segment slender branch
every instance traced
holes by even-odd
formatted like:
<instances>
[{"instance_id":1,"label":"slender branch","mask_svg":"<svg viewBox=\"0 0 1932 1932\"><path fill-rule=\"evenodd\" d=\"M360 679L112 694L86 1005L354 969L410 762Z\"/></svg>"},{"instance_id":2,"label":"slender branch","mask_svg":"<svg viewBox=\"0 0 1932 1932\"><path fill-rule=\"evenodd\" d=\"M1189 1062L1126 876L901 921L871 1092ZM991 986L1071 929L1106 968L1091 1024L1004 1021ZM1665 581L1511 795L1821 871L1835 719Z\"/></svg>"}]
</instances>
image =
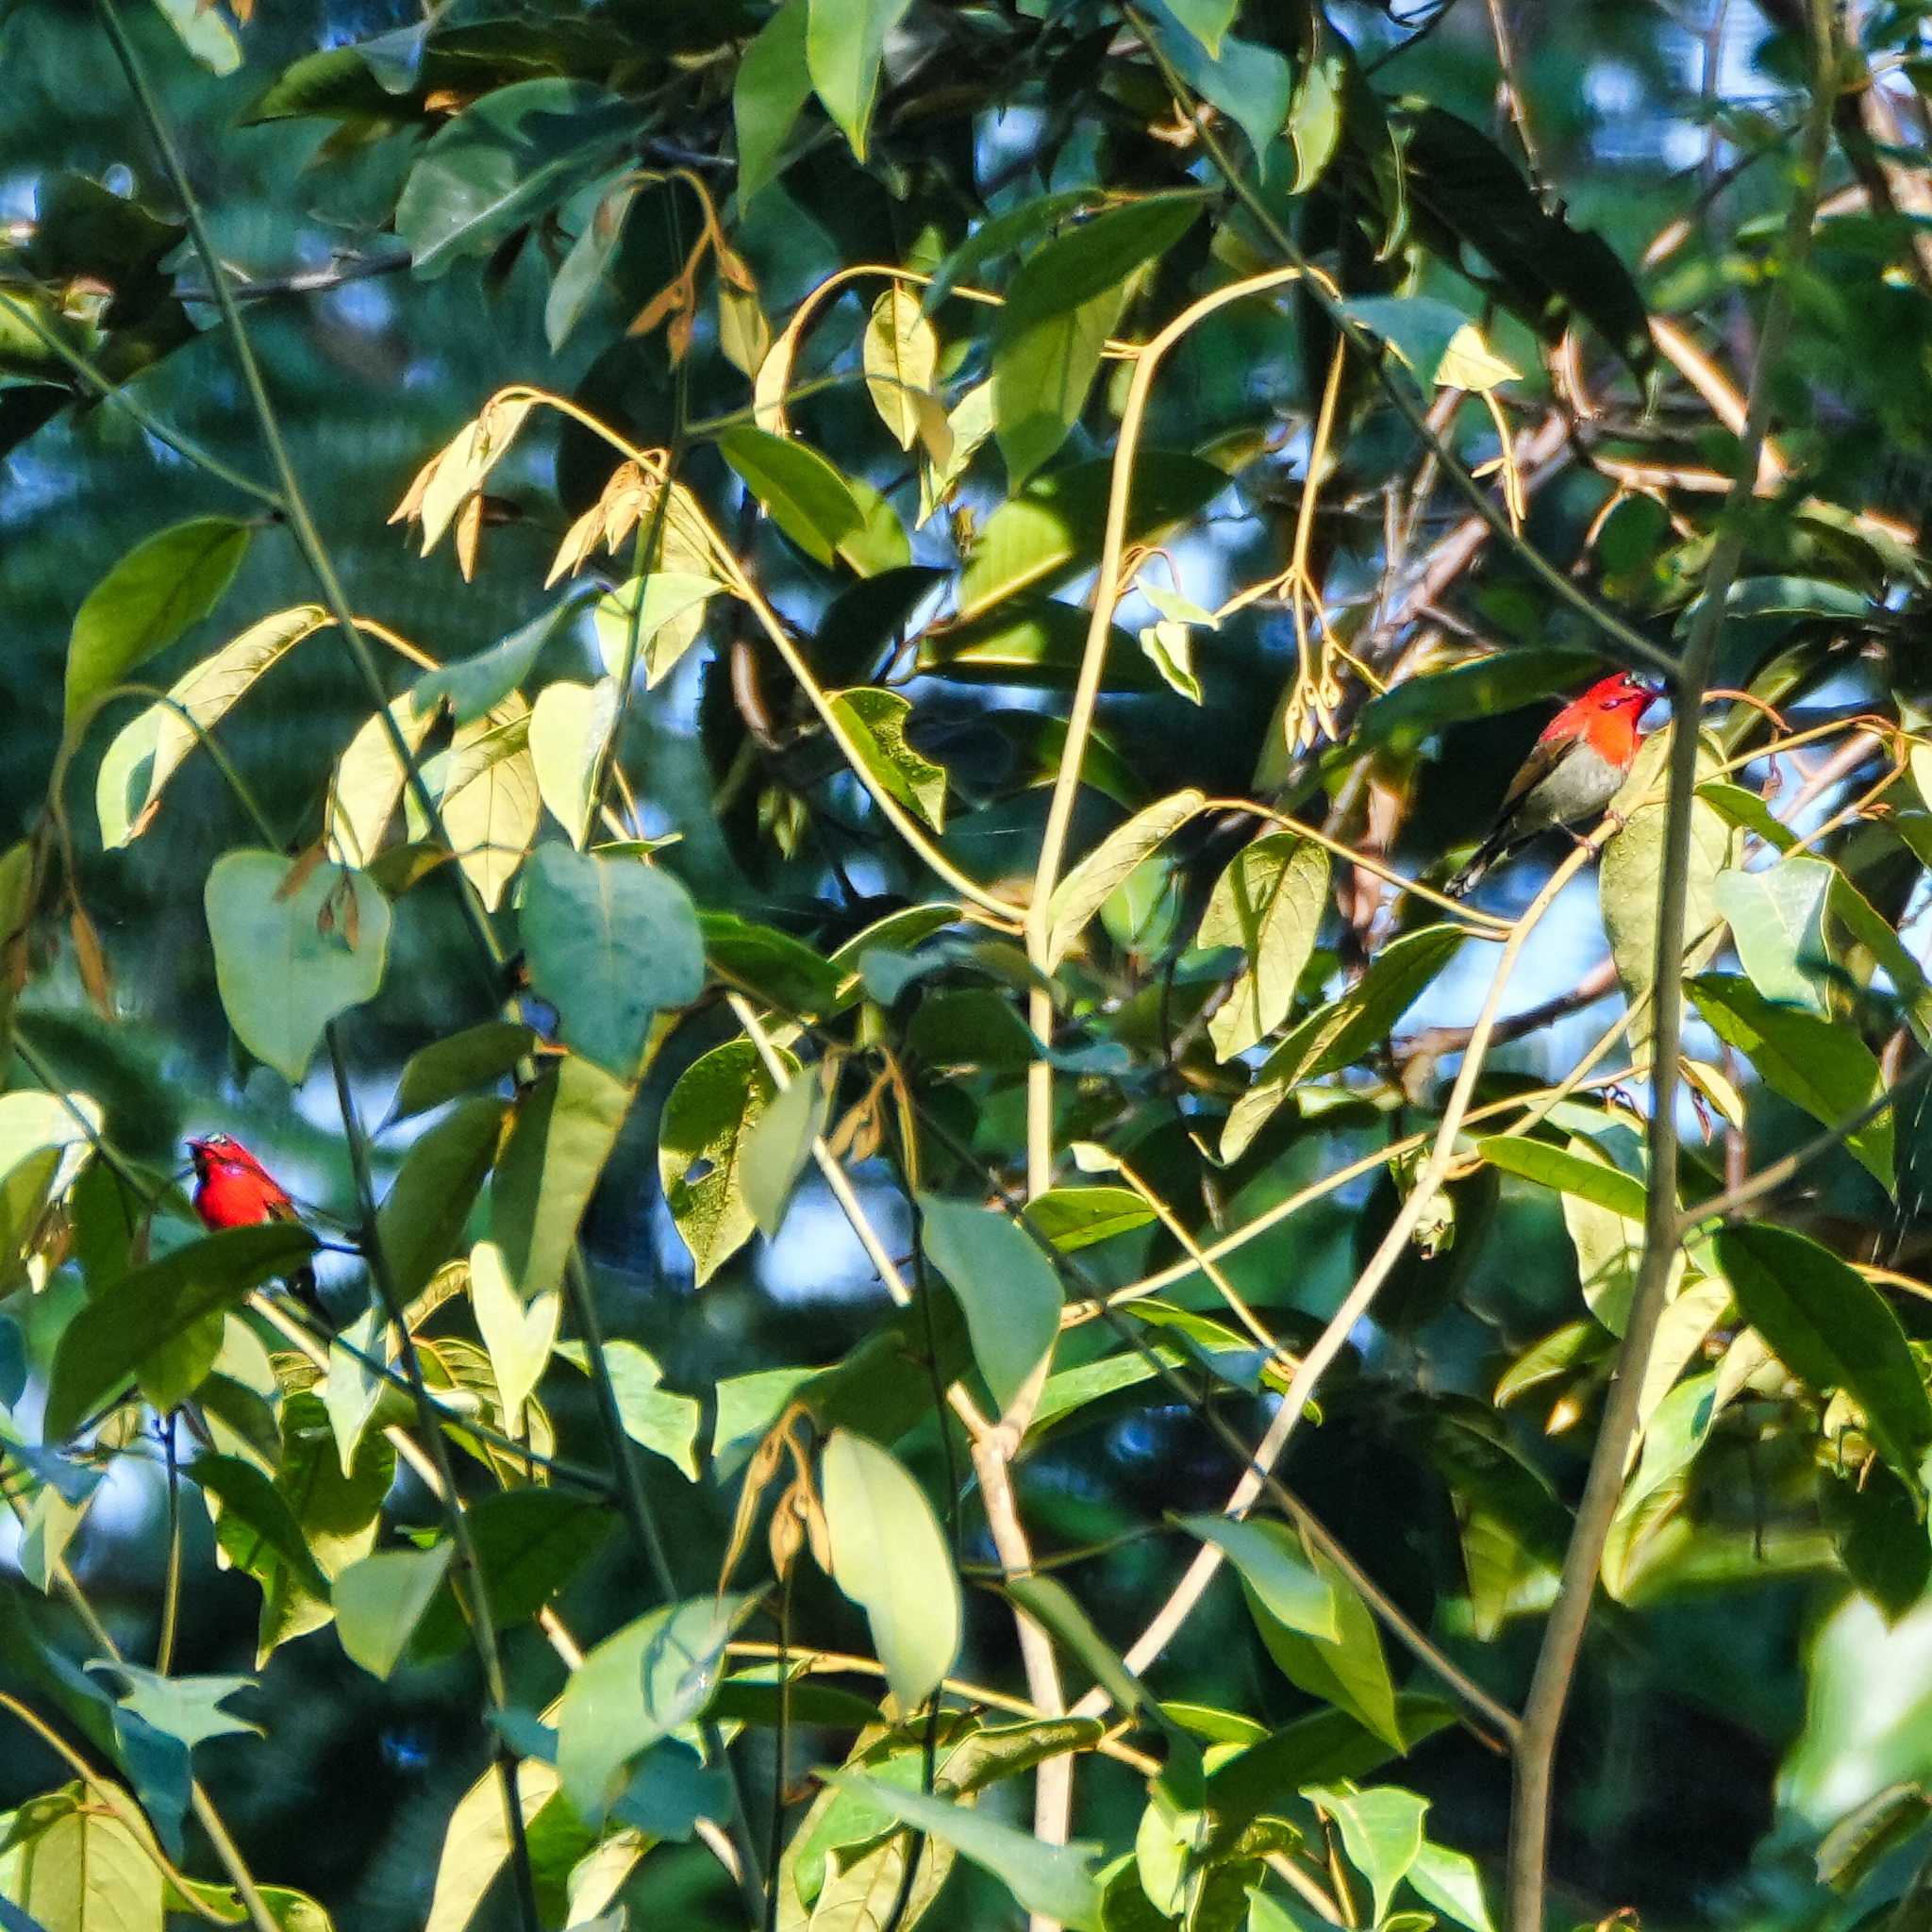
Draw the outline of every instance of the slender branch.
<instances>
[{"instance_id":1,"label":"slender branch","mask_svg":"<svg viewBox=\"0 0 1932 1932\"><path fill-rule=\"evenodd\" d=\"M1407 383L1318 275L1308 274L1307 286L1313 299L1351 347L1365 357L1392 405L1438 461L1444 475L1490 528L1493 539L1526 568L1554 597L1587 620L1614 647L1617 656L1674 677L1677 660L1590 596L1513 529L1507 515L1436 431ZM1203 143L1223 176L1284 258L1302 271L1307 266L1271 206L1236 165L1208 118L1190 116L1197 120ZM1131 6L1126 17L1144 37L1148 50L1176 99L1192 107L1194 99Z\"/></svg>"},{"instance_id":2,"label":"slender branch","mask_svg":"<svg viewBox=\"0 0 1932 1932\"><path fill-rule=\"evenodd\" d=\"M164 421L129 393L127 386L108 376L92 360L73 348L4 288L0 288L0 306L66 364L103 399L125 413L151 436L214 478L281 513L283 507L279 493L225 463L195 441Z\"/></svg>"},{"instance_id":3,"label":"slender branch","mask_svg":"<svg viewBox=\"0 0 1932 1932\"><path fill-rule=\"evenodd\" d=\"M8 1693L0 1690L0 1706L36 1734L47 1748L61 1758L88 1790L97 1793L107 1808L125 1823L128 1812L141 1815L132 1798L122 1787L94 1771L83 1756L31 1708ZM158 1869L164 1882L177 1893L186 1908L206 1921L220 1925L232 1923L198 1899L189 1880L169 1859L150 1833L131 1833L141 1855Z\"/></svg>"},{"instance_id":4,"label":"slender branch","mask_svg":"<svg viewBox=\"0 0 1932 1932\"><path fill-rule=\"evenodd\" d=\"M1449 1171L1506 990L1524 942L1564 887L1612 828L1607 824L1589 843L1568 855L1521 918L1504 948L1427 1157L1407 1197L1354 1286L1295 1370L1264 1435L1228 1498L1223 1513L1237 1520L1245 1516L1259 1498L1324 1375L1367 1311L1407 1245L1416 1224ZM1142 1671L1170 1642L1218 1571L1224 1554L1217 1545L1204 1544L1181 1580L1124 1656L1130 1670ZM1458 1688L1507 1738L1515 1735L1515 1716L1450 1666ZM1093 1693L1078 1708L1090 1708Z\"/></svg>"},{"instance_id":5,"label":"slender branch","mask_svg":"<svg viewBox=\"0 0 1932 1932\"><path fill-rule=\"evenodd\" d=\"M1516 128L1531 186L1541 197L1546 189L1547 180L1531 126L1526 97L1524 91L1509 22L1509 0L1489 0L1489 8L1499 70L1498 92L1505 114Z\"/></svg>"},{"instance_id":6,"label":"slender branch","mask_svg":"<svg viewBox=\"0 0 1932 1932\"><path fill-rule=\"evenodd\" d=\"M455 1474L404 1306L378 1233L367 1142L350 1084L335 1022L325 1032L358 1206L361 1245L376 1294L396 1339L396 1347L417 1409L419 1429L435 1467L475 1644L493 1717L507 1710L508 1698L493 1615L468 1516L458 1505ZM499 1730L492 1740L510 1841L512 1869L525 1932L539 1932L541 1924L520 1795L517 1755Z\"/></svg>"},{"instance_id":7,"label":"slender branch","mask_svg":"<svg viewBox=\"0 0 1932 1932\"><path fill-rule=\"evenodd\" d=\"M95 0L103 25L181 205L192 246L208 276L278 485L280 506L371 698L411 795L445 848L454 851L437 802L429 792L418 760L393 714L373 653L350 608L302 488L249 335L175 137L112 0ZM474 935L491 962L500 965L503 954L486 912L465 879L458 896Z\"/></svg>"},{"instance_id":8,"label":"slender branch","mask_svg":"<svg viewBox=\"0 0 1932 1932\"><path fill-rule=\"evenodd\" d=\"M1772 286L1752 377L1739 463L1679 673L1666 804L1665 838L1657 919L1644 1243L1623 1342L1524 1708L1516 1752L1507 1883L1510 1932L1543 1932L1548 1840L1555 1753L1604 1555L1637 1432L1644 1376L1679 1245L1677 1100L1692 807L1699 778L1696 719L1722 634L1727 593L1744 555L1743 513L1753 494L1770 418L1772 389L1790 326L1790 287L1807 252L1834 104L1834 49L1830 0L1809 0L1813 92L1783 239L1783 271Z\"/></svg>"},{"instance_id":9,"label":"slender branch","mask_svg":"<svg viewBox=\"0 0 1932 1932\"><path fill-rule=\"evenodd\" d=\"M278 1922L266 1904L245 1860L199 1779L190 1780L190 1806L242 1902L254 1932L280 1932ZM123 1652L63 1558L53 1564L54 1580L82 1625L96 1655L111 1662L122 1662ZM24 1520L24 1506L9 1491L5 1498L18 1519Z\"/></svg>"},{"instance_id":10,"label":"slender branch","mask_svg":"<svg viewBox=\"0 0 1932 1932\"><path fill-rule=\"evenodd\" d=\"M1155 377L1166 354L1199 322L1233 302L1272 291L1305 276L1300 264L1226 285L1191 303L1147 344L1136 360L1112 459L1106 523L1098 574L1091 602L1089 625L1028 904L1025 933L1029 959L1042 976L1049 972L1050 902L1059 874L1104 674L1114 608L1121 595L1127 521L1141 429ZM1053 1070L1043 1057L1029 1065L1027 1079L1027 1171L1029 1193L1037 1195L1051 1187ZM1037 1040L1049 1041L1055 1022L1050 992L1037 986L1029 994L1028 1023Z\"/></svg>"},{"instance_id":11,"label":"slender branch","mask_svg":"<svg viewBox=\"0 0 1932 1932\"><path fill-rule=\"evenodd\" d=\"M1697 1229L1728 1218L1776 1191L1806 1169L1894 1108L1932 1076L1932 1056L1924 1057L1863 1108L1838 1122L1790 1153L1772 1161L1734 1186L1684 1210L1677 1218L1677 1240L1688 1240Z\"/></svg>"}]
</instances>

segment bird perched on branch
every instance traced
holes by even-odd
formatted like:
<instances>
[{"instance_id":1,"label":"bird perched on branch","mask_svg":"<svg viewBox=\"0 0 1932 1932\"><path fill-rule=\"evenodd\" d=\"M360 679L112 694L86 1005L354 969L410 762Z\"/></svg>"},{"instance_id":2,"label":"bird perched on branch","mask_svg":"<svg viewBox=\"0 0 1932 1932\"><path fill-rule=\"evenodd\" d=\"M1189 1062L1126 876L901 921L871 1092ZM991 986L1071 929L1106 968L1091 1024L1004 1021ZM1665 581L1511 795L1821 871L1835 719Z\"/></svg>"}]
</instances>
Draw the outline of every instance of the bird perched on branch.
<instances>
[{"instance_id":1,"label":"bird perched on branch","mask_svg":"<svg viewBox=\"0 0 1932 1932\"><path fill-rule=\"evenodd\" d=\"M1494 827L1444 889L1451 897L1465 896L1495 862L1548 829L1578 825L1601 816L1623 785L1644 736L1638 727L1641 714L1661 691L1660 680L1625 671L1603 679L1568 704L1545 727L1507 790Z\"/></svg>"},{"instance_id":2,"label":"bird perched on branch","mask_svg":"<svg viewBox=\"0 0 1932 1932\"><path fill-rule=\"evenodd\" d=\"M212 1231L278 1222L297 1223L303 1219L288 1192L251 1152L227 1134L219 1132L188 1141L196 1184L191 1202L205 1225ZM328 1320L312 1269L305 1262L287 1277L287 1286L316 1316Z\"/></svg>"}]
</instances>

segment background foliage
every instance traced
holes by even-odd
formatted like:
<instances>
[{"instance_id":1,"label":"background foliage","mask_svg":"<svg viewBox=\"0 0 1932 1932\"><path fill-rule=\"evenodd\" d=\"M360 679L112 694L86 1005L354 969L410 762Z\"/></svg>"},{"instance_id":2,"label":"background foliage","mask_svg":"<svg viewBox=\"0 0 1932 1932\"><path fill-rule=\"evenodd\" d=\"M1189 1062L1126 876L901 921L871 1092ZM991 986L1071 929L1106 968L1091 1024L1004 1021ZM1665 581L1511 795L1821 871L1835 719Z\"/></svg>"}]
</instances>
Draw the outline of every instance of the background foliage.
<instances>
[{"instance_id":1,"label":"background foliage","mask_svg":"<svg viewBox=\"0 0 1932 1932\"><path fill-rule=\"evenodd\" d=\"M0 957L10 1050L0 1113L0 1447L17 1535L1 1608L0 1923L139 1932L168 1916L315 1927L1234 1925L1918 1924L1930 1885L1924 1092L1932 1003L1922 964L1932 760L1920 743L1932 282L1922 8L1266 8L1235 0L709 0L429 11L19 0L0 12L0 533L10 706L0 787ZM1541 846L1461 906L1440 895L1557 695L1620 664L1662 673L1673 702L1591 851ZM183 1134L221 1128L267 1158L314 1221L204 1237L176 1181ZM329 1324L272 1286L311 1259Z\"/></svg>"}]
</instances>

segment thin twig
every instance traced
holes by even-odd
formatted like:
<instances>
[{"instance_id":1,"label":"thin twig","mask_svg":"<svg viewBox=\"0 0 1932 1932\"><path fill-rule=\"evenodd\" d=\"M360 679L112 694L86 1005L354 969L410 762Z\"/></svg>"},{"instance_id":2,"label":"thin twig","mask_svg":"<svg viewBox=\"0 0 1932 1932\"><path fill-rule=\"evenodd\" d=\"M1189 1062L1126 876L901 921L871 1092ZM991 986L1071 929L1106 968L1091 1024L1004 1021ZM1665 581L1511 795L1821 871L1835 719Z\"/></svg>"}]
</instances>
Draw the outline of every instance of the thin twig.
<instances>
[{"instance_id":1,"label":"thin twig","mask_svg":"<svg viewBox=\"0 0 1932 1932\"><path fill-rule=\"evenodd\" d=\"M1513 1932L1543 1932L1548 1834L1556 1749L1609 1532L1638 1428L1644 1376L1679 1245L1677 1100L1692 807L1699 778L1696 720L1723 629L1727 593L1744 553L1743 511L1753 494L1772 407L1772 389L1790 325L1790 288L1807 255L1834 104L1834 51L1829 0L1810 0L1812 97L1783 245L1784 270L1773 283L1753 373L1739 463L1678 675L1657 917L1644 1241L1625 1331L1517 1738L1507 1882L1508 1923Z\"/></svg>"},{"instance_id":2,"label":"thin twig","mask_svg":"<svg viewBox=\"0 0 1932 1932\"><path fill-rule=\"evenodd\" d=\"M417 1408L420 1433L437 1470L446 1523L456 1557L458 1586L468 1610L472 1636L483 1674L492 1719L508 1709L508 1698L492 1609L467 1513L458 1505L455 1474L407 1315L378 1232L367 1142L350 1084L335 1022L325 1032L358 1207L361 1245L380 1305L396 1339L397 1353ZM499 1729L491 1741L502 1789L513 1874L525 1932L539 1932L541 1924L521 1801L517 1755Z\"/></svg>"}]
</instances>

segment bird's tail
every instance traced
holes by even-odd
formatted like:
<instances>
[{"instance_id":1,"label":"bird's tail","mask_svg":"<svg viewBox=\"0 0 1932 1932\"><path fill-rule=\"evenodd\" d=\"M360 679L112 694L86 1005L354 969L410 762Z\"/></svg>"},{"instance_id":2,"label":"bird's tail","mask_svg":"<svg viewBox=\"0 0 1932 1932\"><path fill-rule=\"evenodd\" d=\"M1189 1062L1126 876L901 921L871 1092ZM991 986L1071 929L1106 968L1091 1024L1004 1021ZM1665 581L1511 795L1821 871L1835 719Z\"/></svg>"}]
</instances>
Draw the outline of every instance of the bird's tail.
<instances>
[{"instance_id":1,"label":"bird's tail","mask_svg":"<svg viewBox=\"0 0 1932 1932\"><path fill-rule=\"evenodd\" d=\"M1480 882L1490 869L1507 853L1514 841L1502 827L1489 835L1466 862L1442 887L1445 895L1454 899L1462 899Z\"/></svg>"}]
</instances>

